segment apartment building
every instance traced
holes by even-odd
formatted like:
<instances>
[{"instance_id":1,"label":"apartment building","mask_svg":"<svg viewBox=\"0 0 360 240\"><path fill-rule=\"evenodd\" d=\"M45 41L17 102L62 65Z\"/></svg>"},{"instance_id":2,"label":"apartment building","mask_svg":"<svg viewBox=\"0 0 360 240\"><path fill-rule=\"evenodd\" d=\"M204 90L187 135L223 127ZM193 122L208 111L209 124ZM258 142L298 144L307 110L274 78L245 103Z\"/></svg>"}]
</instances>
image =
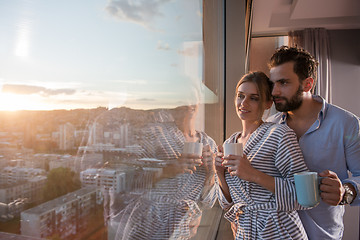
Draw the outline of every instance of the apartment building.
<instances>
[{"instance_id":1,"label":"apartment building","mask_svg":"<svg viewBox=\"0 0 360 240\"><path fill-rule=\"evenodd\" d=\"M36 176L42 176L46 175L46 173L44 169L32 168L14 167L10 167L8 166L3 169L0 174L0 183L3 184L14 184L20 181L27 180L28 180Z\"/></svg>"},{"instance_id":2,"label":"apartment building","mask_svg":"<svg viewBox=\"0 0 360 240\"><path fill-rule=\"evenodd\" d=\"M66 122L68 123L63 124L59 126L59 149L62 150L70 150L74 148L75 146L75 127L73 124Z\"/></svg>"},{"instance_id":3,"label":"apartment building","mask_svg":"<svg viewBox=\"0 0 360 240\"><path fill-rule=\"evenodd\" d=\"M27 199L29 203L30 202L36 202L42 199L42 192L46 182L46 176L35 176L27 180L22 180L15 183L9 184L4 184L0 186L0 202L7 204L12 202L18 199Z\"/></svg>"},{"instance_id":4,"label":"apartment building","mask_svg":"<svg viewBox=\"0 0 360 240\"><path fill-rule=\"evenodd\" d=\"M8 233L2 232L0 232L0 239L3 240L45 240L45 238L38 238L34 237L26 236L15 234Z\"/></svg>"},{"instance_id":5,"label":"apartment building","mask_svg":"<svg viewBox=\"0 0 360 240\"><path fill-rule=\"evenodd\" d=\"M41 238L45 238L56 233L63 239L75 234L86 227L87 223L86 218L91 214L98 204L102 204L102 198L100 192L93 188L82 188L79 190L75 191L22 212L21 215L21 235L23 235Z\"/></svg>"},{"instance_id":6,"label":"apartment building","mask_svg":"<svg viewBox=\"0 0 360 240\"><path fill-rule=\"evenodd\" d=\"M111 190L115 192L115 193L119 193L125 191L126 187L126 177L125 179L126 174L125 172L113 169L96 169L92 168L82 171L80 174L80 179L83 187L95 187L103 189L107 191Z\"/></svg>"}]
</instances>

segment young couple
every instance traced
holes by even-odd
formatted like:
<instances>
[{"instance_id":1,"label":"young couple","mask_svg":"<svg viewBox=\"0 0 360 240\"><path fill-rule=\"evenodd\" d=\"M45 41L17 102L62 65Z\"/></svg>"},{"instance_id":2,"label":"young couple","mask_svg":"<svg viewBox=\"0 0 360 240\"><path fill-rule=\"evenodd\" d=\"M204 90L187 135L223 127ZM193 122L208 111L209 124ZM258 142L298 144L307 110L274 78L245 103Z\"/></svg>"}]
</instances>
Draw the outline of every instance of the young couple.
<instances>
[{"instance_id":1,"label":"young couple","mask_svg":"<svg viewBox=\"0 0 360 240\"><path fill-rule=\"evenodd\" d=\"M320 97L312 94L315 84L317 61L303 49L283 47L276 50L270 61L270 80L263 72L255 72L244 75L236 87L235 107L242 124L242 131L235 133L224 142L242 143L244 147L244 156L230 155L224 156L220 145L215 160L219 201L221 206L227 210L225 217L231 222L236 239L341 239L344 231L343 217L345 204L359 205L360 169L360 122L358 117L336 106L330 104ZM322 200L316 207L309 209L300 206L296 200L293 173L309 170L318 172L322 179L320 186ZM265 110L270 108L273 102L279 112L264 122L262 118ZM352 177L349 176L348 171L352 172Z\"/></svg>"}]
</instances>

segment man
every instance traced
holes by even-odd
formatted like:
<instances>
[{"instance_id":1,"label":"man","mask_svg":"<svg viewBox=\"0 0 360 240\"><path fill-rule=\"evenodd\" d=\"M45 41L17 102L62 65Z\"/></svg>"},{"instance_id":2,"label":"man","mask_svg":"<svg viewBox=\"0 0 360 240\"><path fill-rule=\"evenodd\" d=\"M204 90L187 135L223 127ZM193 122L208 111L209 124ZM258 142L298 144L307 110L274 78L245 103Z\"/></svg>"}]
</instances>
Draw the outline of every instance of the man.
<instances>
[{"instance_id":1,"label":"man","mask_svg":"<svg viewBox=\"0 0 360 240\"><path fill-rule=\"evenodd\" d=\"M344 204L360 205L359 189L360 185L360 121L358 117L347 111L328 103L322 97L313 95L312 91L315 85L315 78L317 62L309 53L302 49L283 46L276 50L270 61L270 78L274 85L272 93L275 107L280 112L270 117L270 121L286 124L295 131L307 165L310 170L318 172L321 177L325 177L322 181L320 186L322 202L311 210L299 211L300 218L310 239L341 239L344 231L343 217L345 209ZM348 171L353 174L350 178Z\"/></svg>"}]
</instances>

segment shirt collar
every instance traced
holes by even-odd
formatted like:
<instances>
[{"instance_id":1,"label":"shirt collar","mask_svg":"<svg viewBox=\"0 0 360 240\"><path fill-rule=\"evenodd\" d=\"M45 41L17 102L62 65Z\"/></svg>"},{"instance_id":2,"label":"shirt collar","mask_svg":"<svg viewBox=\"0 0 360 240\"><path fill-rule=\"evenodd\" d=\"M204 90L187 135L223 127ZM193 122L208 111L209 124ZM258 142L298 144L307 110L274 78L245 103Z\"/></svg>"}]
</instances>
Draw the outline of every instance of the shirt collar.
<instances>
[{"instance_id":1,"label":"shirt collar","mask_svg":"<svg viewBox=\"0 0 360 240\"><path fill-rule=\"evenodd\" d=\"M324 119L325 119L328 107L328 104L325 99L318 95L312 95L312 97L315 101L320 102L322 103L322 107L319 113L318 117L319 125L321 124ZM288 116L287 112L283 112L281 116L280 123L282 124L286 124L287 116Z\"/></svg>"},{"instance_id":2,"label":"shirt collar","mask_svg":"<svg viewBox=\"0 0 360 240\"><path fill-rule=\"evenodd\" d=\"M319 102L322 103L322 107L320 111L318 117L319 122L320 120L320 125L321 123L325 118L327 113L328 105L328 104L325 99L318 95L314 95L312 96L314 100Z\"/></svg>"}]
</instances>

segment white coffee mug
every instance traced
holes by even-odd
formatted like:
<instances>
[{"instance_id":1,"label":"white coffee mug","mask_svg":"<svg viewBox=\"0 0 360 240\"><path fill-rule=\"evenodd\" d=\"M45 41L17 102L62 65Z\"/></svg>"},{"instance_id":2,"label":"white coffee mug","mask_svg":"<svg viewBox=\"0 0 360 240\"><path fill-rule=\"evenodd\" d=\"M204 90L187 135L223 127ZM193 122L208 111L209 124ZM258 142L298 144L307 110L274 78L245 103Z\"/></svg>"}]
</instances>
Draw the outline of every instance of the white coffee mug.
<instances>
[{"instance_id":1,"label":"white coffee mug","mask_svg":"<svg viewBox=\"0 0 360 240\"><path fill-rule=\"evenodd\" d=\"M223 144L224 156L232 155L243 156L243 147L242 143L225 143Z\"/></svg>"},{"instance_id":2,"label":"white coffee mug","mask_svg":"<svg viewBox=\"0 0 360 240\"><path fill-rule=\"evenodd\" d=\"M196 142L185 142L184 144L183 153L186 154L193 154L198 156L202 156L203 144L204 143Z\"/></svg>"}]
</instances>

